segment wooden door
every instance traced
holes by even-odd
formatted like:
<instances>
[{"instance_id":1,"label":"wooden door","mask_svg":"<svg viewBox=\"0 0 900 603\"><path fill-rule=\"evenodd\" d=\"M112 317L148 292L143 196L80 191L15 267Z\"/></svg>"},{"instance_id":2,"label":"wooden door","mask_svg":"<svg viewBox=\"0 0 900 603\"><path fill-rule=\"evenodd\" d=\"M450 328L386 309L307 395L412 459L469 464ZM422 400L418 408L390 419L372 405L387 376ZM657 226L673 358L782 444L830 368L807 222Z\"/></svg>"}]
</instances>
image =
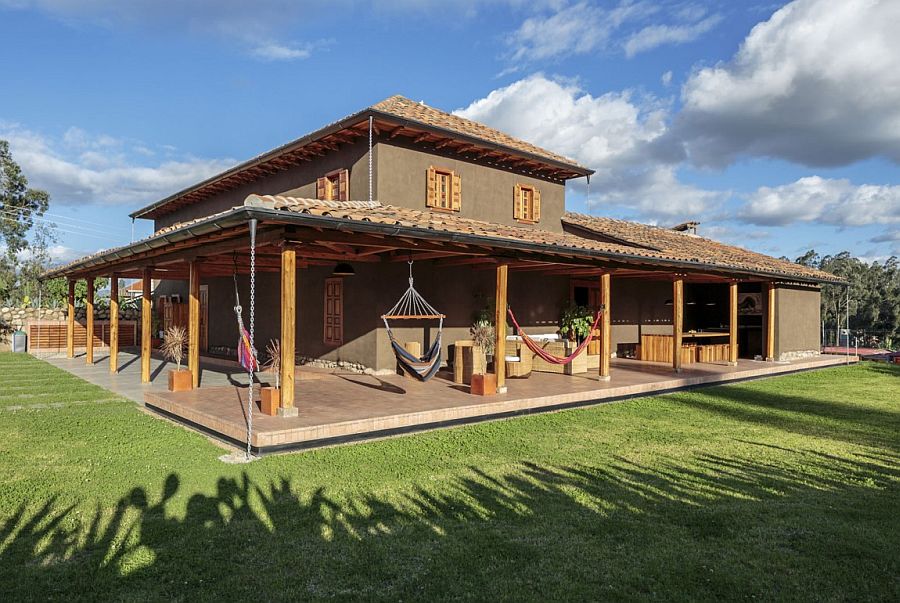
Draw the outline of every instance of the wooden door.
<instances>
[{"instance_id":1,"label":"wooden door","mask_svg":"<svg viewBox=\"0 0 900 603\"><path fill-rule=\"evenodd\" d=\"M208 352L208 285L200 285L200 348L201 352Z\"/></svg>"},{"instance_id":2,"label":"wooden door","mask_svg":"<svg viewBox=\"0 0 900 603\"><path fill-rule=\"evenodd\" d=\"M343 280L340 278L330 278L325 280L325 293L324 332L324 343L335 346L343 344Z\"/></svg>"}]
</instances>

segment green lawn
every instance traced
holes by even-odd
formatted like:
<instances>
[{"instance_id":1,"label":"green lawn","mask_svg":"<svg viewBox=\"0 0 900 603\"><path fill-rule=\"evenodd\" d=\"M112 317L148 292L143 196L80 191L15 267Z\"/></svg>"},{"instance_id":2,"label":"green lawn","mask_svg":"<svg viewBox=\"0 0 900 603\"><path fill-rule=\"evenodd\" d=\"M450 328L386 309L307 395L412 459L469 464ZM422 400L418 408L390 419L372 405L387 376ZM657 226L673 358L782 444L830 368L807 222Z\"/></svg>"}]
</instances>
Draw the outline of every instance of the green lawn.
<instances>
[{"instance_id":1,"label":"green lawn","mask_svg":"<svg viewBox=\"0 0 900 603\"><path fill-rule=\"evenodd\" d=\"M225 465L216 459L223 451L202 437L142 412L136 406L28 356L4 354L0 360L0 598L6 602L36 599L316 599L695 599L900 600L900 370L883 365L859 365L454 429L370 443L265 458L248 465Z\"/></svg>"}]
</instances>

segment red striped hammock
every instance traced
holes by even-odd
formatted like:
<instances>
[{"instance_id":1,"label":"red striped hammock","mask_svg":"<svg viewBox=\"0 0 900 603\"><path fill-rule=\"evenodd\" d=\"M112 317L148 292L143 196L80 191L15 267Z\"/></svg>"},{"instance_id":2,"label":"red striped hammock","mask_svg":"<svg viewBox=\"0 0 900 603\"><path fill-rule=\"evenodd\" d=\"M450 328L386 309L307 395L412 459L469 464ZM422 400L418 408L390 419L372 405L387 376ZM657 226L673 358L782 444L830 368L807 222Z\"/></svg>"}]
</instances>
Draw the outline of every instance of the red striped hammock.
<instances>
[{"instance_id":1,"label":"red striped hammock","mask_svg":"<svg viewBox=\"0 0 900 603\"><path fill-rule=\"evenodd\" d=\"M590 331L591 335L585 338L570 355L563 357L558 357L550 354L545 350L534 340L527 335L518 323L511 309L512 308L508 308L508 313L518 335L529 349L536 355L548 363L556 365L564 365L572 362L575 358L581 354L593 338L593 334L597 327L601 318L602 312L597 313L593 324Z\"/></svg>"}]
</instances>

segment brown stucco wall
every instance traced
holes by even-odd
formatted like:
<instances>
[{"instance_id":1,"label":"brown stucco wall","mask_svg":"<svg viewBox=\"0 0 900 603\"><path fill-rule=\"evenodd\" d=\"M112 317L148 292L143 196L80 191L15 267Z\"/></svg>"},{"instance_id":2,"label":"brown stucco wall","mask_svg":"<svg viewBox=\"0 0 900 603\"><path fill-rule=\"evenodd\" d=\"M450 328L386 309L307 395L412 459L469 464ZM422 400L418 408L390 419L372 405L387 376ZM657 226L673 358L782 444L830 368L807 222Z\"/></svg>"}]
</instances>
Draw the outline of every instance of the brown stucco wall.
<instances>
[{"instance_id":1,"label":"brown stucco wall","mask_svg":"<svg viewBox=\"0 0 900 603\"><path fill-rule=\"evenodd\" d=\"M610 285L611 300L610 304L611 336L611 349L614 353L620 343L639 343L641 334L672 334L672 306L666 306L665 301L672 298L672 283L657 281L647 281L636 279L620 279L612 278Z\"/></svg>"},{"instance_id":2,"label":"brown stucco wall","mask_svg":"<svg viewBox=\"0 0 900 603\"><path fill-rule=\"evenodd\" d=\"M368 198L368 142L360 140L309 162L304 162L286 170L213 196L207 199L181 208L155 221L155 229L164 228L173 224L209 215L242 205L249 194L281 194L309 198L316 198L316 182L317 178L333 170L346 168L350 172L350 199L364 200ZM373 166L377 153L373 154Z\"/></svg>"},{"instance_id":3,"label":"brown stucco wall","mask_svg":"<svg viewBox=\"0 0 900 603\"><path fill-rule=\"evenodd\" d=\"M775 315L775 357L781 361L807 352L819 352L821 343L820 289L811 287L798 287L780 286L776 288L775 297L776 310Z\"/></svg>"},{"instance_id":4,"label":"brown stucco wall","mask_svg":"<svg viewBox=\"0 0 900 603\"><path fill-rule=\"evenodd\" d=\"M422 210L426 210L426 173L430 165L456 171L461 177L462 199L461 211L457 214L466 218L505 224L517 224L513 217L513 204L514 186L518 183L535 186L541 191L541 222L536 225L523 225L529 228L537 228L562 233L561 218L565 210L565 185L550 181L517 174L506 170L469 162L438 150L431 153L399 143L379 143L378 148L377 199L383 202Z\"/></svg>"},{"instance_id":5,"label":"brown stucco wall","mask_svg":"<svg viewBox=\"0 0 900 603\"><path fill-rule=\"evenodd\" d=\"M459 216L502 224L518 224L513 218L513 190L516 183L536 186L541 192L541 222L536 225L522 224L528 228L537 228L558 232L562 231L561 218L565 210L565 185L547 180L517 174L507 170L470 162L438 150L433 153L399 143L376 142L373 148L373 197L386 204L425 210L426 170L432 165L453 170L460 174L462 183L462 207ZM155 221L155 229L213 214L241 205L249 194L278 194L315 199L317 178L335 169L349 169L351 200L366 200L369 194L368 141L362 139L315 159L181 208Z\"/></svg>"},{"instance_id":6,"label":"brown stucco wall","mask_svg":"<svg viewBox=\"0 0 900 603\"><path fill-rule=\"evenodd\" d=\"M323 343L324 281L331 276L331 267L299 268L297 275L297 352L299 356L356 363L376 369L391 369L396 365L380 315L392 306L407 287L408 265L403 262L386 263L355 263L356 275L344 279L344 345L335 347ZM469 330L476 312L494 300L495 271L457 267L438 267L432 262L418 262L414 268L416 289L446 316L443 343L445 360L452 342L470 338ZM613 278L611 284L611 347L615 353L619 344L639 343L641 334L672 334L672 307L664 302L673 298L671 282ZM569 303L570 279L564 276L549 277L529 272L513 272L509 274L508 299L519 320L529 333L555 333L561 307ZM776 295L779 319L776 325L776 354L818 349L818 291L779 289ZM232 278L202 279L201 283L209 286L209 345L235 346L237 335L233 311L234 297ZM261 351L269 340L280 337L280 282L278 274L262 273L257 276L256 340ZM686 299L717 299L715 308L700 304L685 307L685 328L725 326L727 319L727 285L686 285ZM419 341L427 349L436 334L436 322L404 323L392 322L398 341ZM180 293L186 301L186 282L163 281L156 294ZM249 321L249 281L245 275L238 278L245 321Z\"/></svg>"},{"instance_id":7,"label":"brown stucco wall","mask_svg":"<svg viewBox=\"0 0 900 603\"><path fill-rule=\"evenodd\" d=\"M324 283L331 275L332 267L313 267L297 270L297 352L299 356L357 363L376 369L391 369L396 365L380 315L394 304L407 287L408 265L402 261L397 263L355 264L356 275L344 278L344 344L338 348L323 343L324 299ZM446 316L443 339L445 359L448 352L447 347L457 340L470 338L469 329L476 311L494 299L494 270L477 271L468 268L436 267L431 263L421 262L415 265L416 289ZM543 277L530 273L513 274L509 277L509 299L525 329L532 333L555 332L560 305L568 299L569 283L566 277ZM234 301L233 282L230 278L201 279L201 283L209 286L209 345L235 346L237 335L233 310ZM257 276L256 342L261 350L270 339L280 337L280 282L278 274L264 273ZM436 323L427 321L407 325L393 323L395 336L402 342L417 341L427 348L436 334ZM249 320L249 286L247 276L241 276L239 286L245 321ZM186 284L168 280L159 289L164 295L173 292L184 293Z\"/></svg>"}]
</instances>

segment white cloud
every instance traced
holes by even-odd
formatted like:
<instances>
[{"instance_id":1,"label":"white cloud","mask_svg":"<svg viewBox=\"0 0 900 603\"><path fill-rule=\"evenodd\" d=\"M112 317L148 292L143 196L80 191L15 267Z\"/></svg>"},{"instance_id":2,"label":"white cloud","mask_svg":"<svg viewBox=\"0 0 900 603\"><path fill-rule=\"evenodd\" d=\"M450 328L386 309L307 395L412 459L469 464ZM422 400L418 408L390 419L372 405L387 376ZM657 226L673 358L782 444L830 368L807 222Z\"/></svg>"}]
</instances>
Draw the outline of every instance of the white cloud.
<instances>
[{"instance_id":1,"label":"white cloud","mask_svg":"<svg viewBox=\"0 0 900 603\"><path fill-rule=\"evenodd\" d=\"M137 205L155 201L223 170L234 164L232 159L210 159L187 157L172 159L153 165L141 164L127 152L128 145L123 141L104 135L92 135L79 129L70 129L59 139L45 136L17 125L0 122L0 138L10 141L11 154L27 175L30 186L47 190L55 204L95 203Z\"/></svg>"},{"instance_id":2,"label":"white cloud","mask_svg":"<svg viewBox=\"0 0 900 603\"><path fill-rule=\"evenodd\" d=\"M672 81L673 76L673 72L671 70L664 72L660 79L661 83L666 87L670 86Z\"/></svg>"},{"instance_id":3,"label":"white cloud","mask_svg":"<svg viewBox=\"0 0 900 603\"><path fill-rule=\"evenodd\" d=\"M717 25L721 20L721 15L712 15L692 24L683 24L671 25L661 24L648 26L629 36L624 46L626 56L631 57L637 54L651 50L663 45L688 43L697 39Z\"/></svg>"},{"instance_id":4,"label":"white cloud","mask_svg":"<svg viewBox=\"0 0 900 603\"><path fill-rule=\"evenodd\" d=\"M509 35L510 61L513 66L507 68L505 72L517 71L525 63L564 58L568 56L622 48L628 57L667 44L678 44L693 41L714 27L722 18L717 15L707 15L705 9L698 5L679 2L652 2L645 0L620 0L614 6L607 8L592 2L583 1L571 4L560 0L548 13L534 9L541 13L525 19L517 30Z\"/></svg>"},{"instance_id":5,"label":"white cloud","mask_svg":"<svg viewBox=\"0 0 900 603\"><path fill-rule=\"evenodd\" d=\"M900 186L870 185L855 185L845 179L827 179L815 176L800 179L792 183L775 187L761 187L750 197L739 216L749 222L762 225L786 225L799 222L827 224L841 226L862 226L874 224L900 224Z\"/></svg>"},{"instance_id":6,"label":"white cloud","mask_svg":"<svg viewBox=\"0 0 900 603\"><path fill-rule=\"evenodd\" d=\"M896 65L900 50L900 2L893 0L797 0L778 10L770 19L755 26L731 61L695 71L682 89L683 110L672 135L685 142L689 157L698 164L724 166L744 155L776 157L811 166L837 166L879 155L900 163L900 71Z\"/></svg>"},{"instance_id":7,"label":"white cloud","mask_svg":"<svg viewBox=\"0 0 900 603\"><path fill-rule=\"evenodd\" d=\"M299 48L273 43L256 46L251 52L252 55L258 58L269 61L286 61L304 59L311 57L311 50L309 46Z\"/></svg>"},{"instance_id":8,"label":"white cloud","mask_svg":"<svg viewBox=\"0 0 900 603\"><path fill-rule=\"evenodd\" d=\"M723 195L678 182L674 166L657 163L650 149L666 131L667 107L650 97L637 100L629 91L610 93L595 97L581 90L576 83L553 80L537 74L496 90L455 113L488 124L512 135L570 157L597 171L591 182L592 202L626 207L645 218L669 221L699 217L722 199Z\"/></svg>"},{"instance_id":9,"label":"white cloud","mask_svg":"<svg viewBox=\"0 0 900 603\"><path fill-rule=\"evenodd\" d=\"M581 2L564 7L549 15L531 17L525 20L515 33L511 34L511 45L513 49L511 56L512 62L529 61L536 61L561 57L574 54L583 54L605 47L608 43L613 32L625 22L652 14L656 9L648 2L639 2L635 3L623 0L615 8L608 10L587 2Z\"/></svg>"}]
</instances>

